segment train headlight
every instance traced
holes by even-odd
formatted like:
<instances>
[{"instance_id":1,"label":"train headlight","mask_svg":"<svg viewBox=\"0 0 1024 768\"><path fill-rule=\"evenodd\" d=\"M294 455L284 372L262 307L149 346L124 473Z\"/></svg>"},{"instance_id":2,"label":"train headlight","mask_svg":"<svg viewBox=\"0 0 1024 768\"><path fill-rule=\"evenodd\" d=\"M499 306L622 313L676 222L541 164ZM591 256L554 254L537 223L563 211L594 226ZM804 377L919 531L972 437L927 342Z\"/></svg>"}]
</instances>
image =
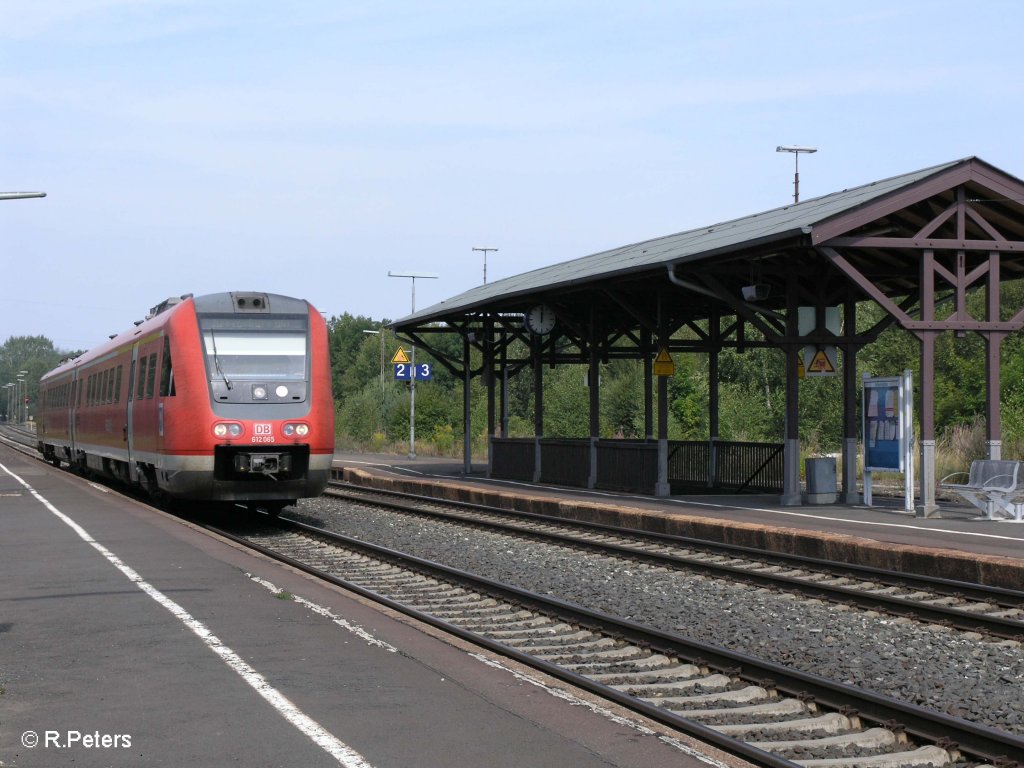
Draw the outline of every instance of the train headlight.
<instances>
[{"instance_id":1,"label":"train headlight","mask_svg":"<svg viewBox=\"0 0 1024 768\"><path fill-rule=\"evenodd\" d=\"M309 425L302 423L286 423L283 428L283 434L287 437L291 437L295 436L300 437L306 437L309 433Z\"/></svg>"},{"instance_id":2,"label":"train headlight","mask_svg":"<svg viewBox=\"0 0 1024 768\"><path fill-rule=\"evenodd\" d=\"M285 398L289 393L289 391L287 387L283 385L278 385L275 391L277 397L281 398Z\"/></svg>"},{"instance_id":3,"label":"train headlight","mask_svg":"<svg viewBox=\"0 0 1024 768\"><path fill-rule=\"evenodd\" d=\"M231 437L236 438L242 435L243 429L241 424L230 422L220 422L214 425L213 430L214 435L219 438Z\"/></svg>"},{"instance_id":4,"label":"train headlight","mask_svg":"<svg viewBox=\"0 0 1024 768\"><path fill-rule=\"evenodd\" d=\"M266 400L268 397L268 391L266 385L256 384L252 386L252 396L253 400Z\"/></svg>"}]
</instances>

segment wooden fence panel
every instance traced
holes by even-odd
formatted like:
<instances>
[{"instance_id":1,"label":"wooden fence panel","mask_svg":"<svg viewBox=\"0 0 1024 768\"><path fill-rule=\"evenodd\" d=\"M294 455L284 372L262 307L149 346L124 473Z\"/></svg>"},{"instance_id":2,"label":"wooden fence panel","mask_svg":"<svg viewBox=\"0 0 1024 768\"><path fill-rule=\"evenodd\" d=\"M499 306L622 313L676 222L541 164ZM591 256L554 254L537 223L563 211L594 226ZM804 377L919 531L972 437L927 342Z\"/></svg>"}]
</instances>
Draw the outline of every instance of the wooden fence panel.
<instances>
[{"instance_id":1,"label":"wooden fence panel","mask_svg":"<svg viewBox=\"0 0 1024 768\"><path fill-rule=\"evenodd\" d=\"M535 450L535 442L533 438L496 438L491 439L491 458L490 477L501 479L528 481L532 481L534 476Z\"/></svg>"}]
</instances>

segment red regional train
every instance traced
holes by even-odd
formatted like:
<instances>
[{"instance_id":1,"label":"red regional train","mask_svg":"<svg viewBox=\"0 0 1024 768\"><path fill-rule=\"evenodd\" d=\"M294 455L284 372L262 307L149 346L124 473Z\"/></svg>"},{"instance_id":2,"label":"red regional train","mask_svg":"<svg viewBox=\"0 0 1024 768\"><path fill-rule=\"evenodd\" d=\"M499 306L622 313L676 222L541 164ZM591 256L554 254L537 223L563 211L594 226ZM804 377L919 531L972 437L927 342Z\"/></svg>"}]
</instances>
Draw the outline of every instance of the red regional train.
<instances>
[{"instance_id":1,"label":"red regional train","mask_svg":"<svg viewBox=\"0 0 1024 768\"><path fill-rule=\"evenodd\" d=\"M274 513L299 498L320 495L328 482L334 448L334 417L326 325L321 315L305 300L259 292L230 292L168 299L152 309L146 320L102 345L57 367L41 378L38 448L46 460L140 486L158 499L238 502Z\"/></svg>"}]
</instances>

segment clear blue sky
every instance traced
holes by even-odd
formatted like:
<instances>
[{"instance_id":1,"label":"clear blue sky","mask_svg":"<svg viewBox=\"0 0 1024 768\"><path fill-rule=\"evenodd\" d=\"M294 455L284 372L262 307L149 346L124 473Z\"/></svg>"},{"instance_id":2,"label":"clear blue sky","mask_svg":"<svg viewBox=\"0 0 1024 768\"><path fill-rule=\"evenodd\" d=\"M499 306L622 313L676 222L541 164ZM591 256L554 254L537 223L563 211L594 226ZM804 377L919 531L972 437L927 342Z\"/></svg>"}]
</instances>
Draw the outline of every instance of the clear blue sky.
<instances>
[{"instance_id":1,"label":"clear blue sky","mask_svg":"<svg viewBox=\"0 0 1024 768\"><path fill-rule=\"evenodd\" d=\"M416 283L419 308L481 283L483 259L473 246L498 247L488 258L488 281L596 251L785 205L792 196L793 155L775 153L777 144L816 145L820 152L800 159L802 199L971 155L1024 177L1024 55L1020 43L1024 6L1015 0L864 0L857 2L718 0L691 2L313 0L0 0L0 191L42 190L45 200L0 201L0 342L13 335L45 334L63 349L89 348L140 317L169 295L260 289L308 298L323 312L397 318L410 311L410 282L387 277L388 270L436 272L441 279Z\"/></svg>"}]
</instances>

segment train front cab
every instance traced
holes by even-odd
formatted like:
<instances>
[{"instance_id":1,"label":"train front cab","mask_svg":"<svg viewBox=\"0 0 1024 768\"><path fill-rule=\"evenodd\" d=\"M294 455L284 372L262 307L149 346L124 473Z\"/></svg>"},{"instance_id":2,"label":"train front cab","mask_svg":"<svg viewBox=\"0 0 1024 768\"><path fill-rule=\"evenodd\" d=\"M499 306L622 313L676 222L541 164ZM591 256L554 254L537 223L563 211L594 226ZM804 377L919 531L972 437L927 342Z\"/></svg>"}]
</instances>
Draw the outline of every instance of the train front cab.
<instances>
[{"instance_id":1,"label":"train front cab","mask_svg":"<svg viewBox=\"0 0 1024 768\"><path fill-rule=\"evenodd\" d=\"M169 347L175 363L172 385L175 396L165 399L157 431L162 437L162 466L155 479L161 490L174 497L244 502L274 508L299 498L320 495L328 482L333 455L334 433L326 328L323 318L305 301L271 294L229 293L195 298L194 305L176 313L169 326Z\"/></svg>"}]
</instances>

